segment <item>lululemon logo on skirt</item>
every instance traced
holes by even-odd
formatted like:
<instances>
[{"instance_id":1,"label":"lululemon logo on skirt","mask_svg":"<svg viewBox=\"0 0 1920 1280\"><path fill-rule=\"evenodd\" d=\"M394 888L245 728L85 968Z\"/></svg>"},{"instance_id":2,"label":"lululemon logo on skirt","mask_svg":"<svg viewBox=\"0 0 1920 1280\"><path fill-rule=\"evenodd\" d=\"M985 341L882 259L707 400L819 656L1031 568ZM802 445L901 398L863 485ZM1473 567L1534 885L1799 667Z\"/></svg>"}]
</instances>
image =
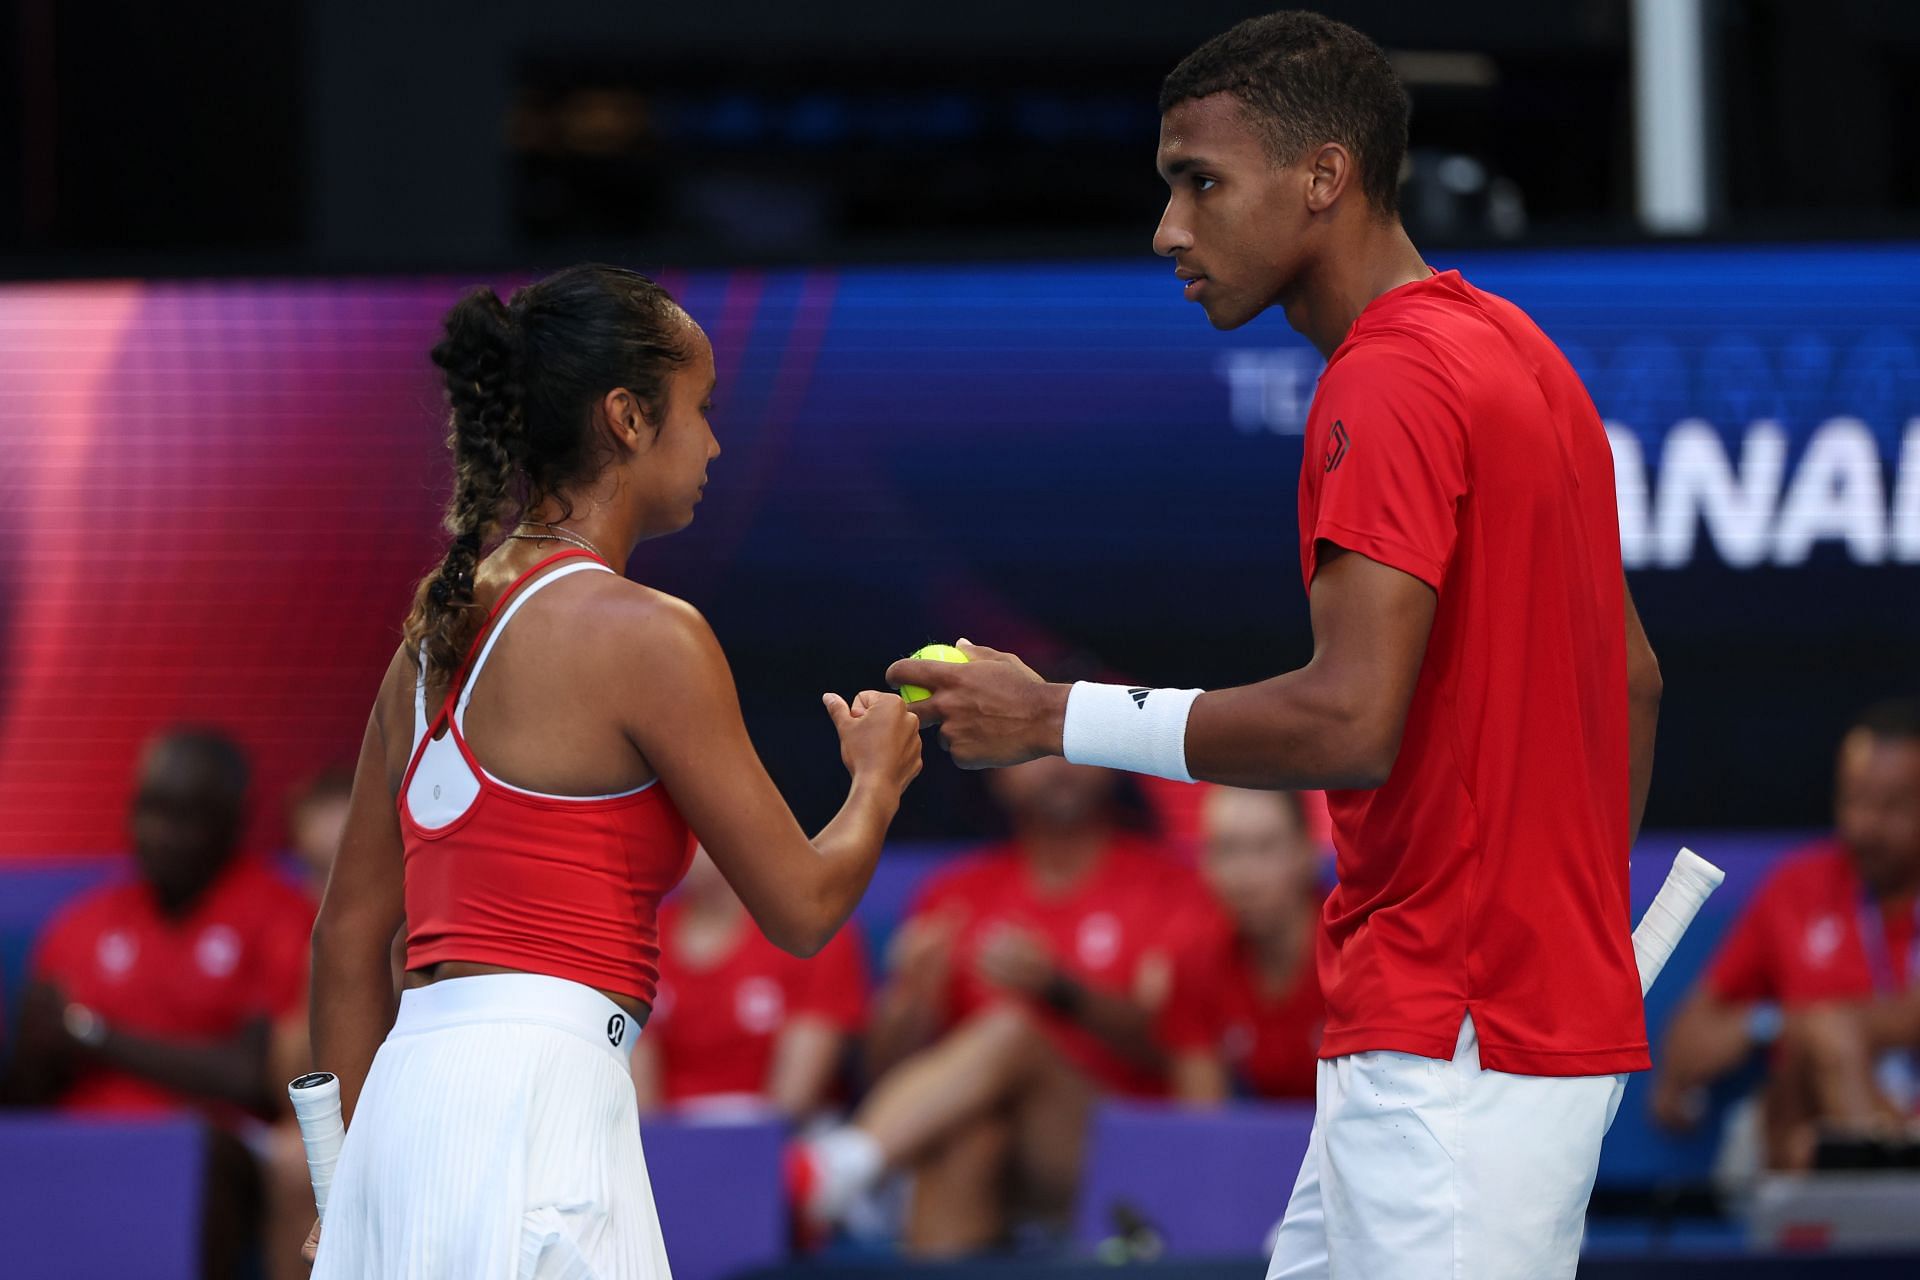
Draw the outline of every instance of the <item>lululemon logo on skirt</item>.
<instances>
[{"instance_id":1,"label":"lululemon logo on skirt","mask_svg":"<svg viewBox=\"0 0 1920 1280\"><path fill-rule=\"evenodd\" d=\"M612 1046L618 1047L622 1041L626 1024L625 1015L616 1013L610 1017L607 1026L607 1036Z\"/></svg>"}]
</instances>

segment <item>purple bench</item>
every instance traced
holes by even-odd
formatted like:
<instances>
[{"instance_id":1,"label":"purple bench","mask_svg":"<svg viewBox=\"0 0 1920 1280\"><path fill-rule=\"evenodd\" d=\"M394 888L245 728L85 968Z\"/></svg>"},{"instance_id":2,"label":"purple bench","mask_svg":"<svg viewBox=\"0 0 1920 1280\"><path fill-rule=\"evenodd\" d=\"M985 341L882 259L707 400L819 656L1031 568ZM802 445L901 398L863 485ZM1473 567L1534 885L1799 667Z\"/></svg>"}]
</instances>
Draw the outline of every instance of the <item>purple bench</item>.
<instances>
[{"instance_id":1,"label":"purple bench","mask_svg":"<svg viewBox=\"0 0 1920 1280\"><path fill-rule=\"evenodd\" d=\"M36 1113L0 1114L0 1275L75 1280L198 1280L204 1139L199 1124L191 1119L95 1120ZM643 1129L649 1170L675 1276L680 1280L716 1280L783 1260L787 1254L787 1216L781 1183L782 1128L778 1125L704 1126L658 1121Z\"/></svg>"},{"instance_id":2,"label":"purple bench","mask_svg":"<svg viewBox=\"0 0 1920 1280\"><path fill-rule=\"evenodd\" d=\"M1242 1105L1211 1113L1147 1104L1109 1103L1097 1113L1090 1136L1076 1223L1076 1241L1088 1249L1116 1233L1115 1210L1134 1213L1161 1234L1169 1257L1190 1257L1255 1252L1284 1208L1311 1131L1312 1109L1308 1104L1276 1106ZM1727 884L1710 901L1648 999L1648 1023L1655 1040L1742 905L1787 849L1807 838L1799 834L1692 836L1685 841L1727 871ZM1599 1186L1645 1185L1703 1179L1715 1145L1713 1126L1680 1138L1655 1130L1646 1116L1645 1077L1634 1078L1604 1149ZM1655 833L1643 841L1633 865L1631 895L1636 920L1662 883L1681 837Z\"/></svg>"},{"instance_id":3,"label":"purple bench","mask_svg":"<svg viewBox=\"0 0 1920 1280\"><path fill-rule=\"evenodd\" d=\"M1089 1250L1116 1233L1116 1213L1135 1215L1158 1231L1170 1257L1247 1256L1257 1254L1268 1232L1282 1215L1308 1144L1313 1120L1312 1103L1240 1104L1205 1111L1161 1104L1115 1102L1102 1105L1092 1121L1076 1216L1075 1241Z\"/></svg>"},{"instance_id":4,"label":"purple bench","mask_svg":"<svg viewBox=\"0 0 1920 1280\"><path fill-rule=\"evenodd\" d=\"M98 1280L197 1280L200 1270L201 1195L204 1140L199 1123L189 1119L95 1121L30 1113L0 1114L0 1270L8 1276Z\"/></svg>"},{"instance_id":5,"label":"purple bench","mask_svg":"<svg viewBox=\"0 0 1920 1280\"><path fill-rule=\"evenodd\" d=\"M782 1148L787 1136L781 1124L713 1125L658 1119L641 1124L649 1175L675 1280L718 1280L784 1260L788 1254L788 1216L782 1180Z\"/></svg>"},{"instance_id":6,"label":"purple bench","mask_svg":"<svg viewBox=\"0 0 1920 1280\"><path fill-rule=\"evenodd\" d=\"M1078 1235L1090 1244L1111 1234L1113 1205L1131 1203L1166 1235L1169 1249L1182 1253L1254 1250L1284 1205L1304 1145L1309 1117L1233 1111L1226 1131L1200 1117L1116 1107L1102 1116L1091 1138ZM24 1194L0 1197L0 1240L56 1240L81 1231L86 1249L110 1249L119 1236L85 1207L108 1193L131 1214L157 1194L198 1193L198 1145L189 1152L147 1126L81 1129L62 1121L22 1117L0 1142L0 1192L19 1186ZM702 1280L785 1256L786 1221L779 1181L780 1134L775 1128L711 1129L664 1121L646 1125L645 1140L668 1245L681 1280ZM1710 902L1648 1000L1649 1022L1656 1036L1747 896L1801 833L1695 835L1690 843L1728 870L1728 883ZM15 1012L27 945L47 914L76 892L127 870L125 859L48 859L0 863L0 989L9 1014ZM1630 1088L1602 1156L1599 1186L1640 1188L1704 1177L1714 1146L1713 1126L1680 1138L1655 1130L1646 1118L1645 1079L1638 1077ZM873 946L880 946L926 875L946 863L952 845L891 850L860 913ZM1657 832L1644 839L1634 867L1632 897L1636 916L1657 889L1679 837ZM79 1180L63 1211L43 1212L63 1168L90 1166L170 1168L163 1177L117 1177L109 1169ZM142 1255L144 1271L167 1275L162 1246ZM173 1218L178 1232L190 1232L198 1210ZM124 1134L133 1155L113 1155ZM74 1150L62 1155L68 1133Z\"/></svg>"}]
</instances>

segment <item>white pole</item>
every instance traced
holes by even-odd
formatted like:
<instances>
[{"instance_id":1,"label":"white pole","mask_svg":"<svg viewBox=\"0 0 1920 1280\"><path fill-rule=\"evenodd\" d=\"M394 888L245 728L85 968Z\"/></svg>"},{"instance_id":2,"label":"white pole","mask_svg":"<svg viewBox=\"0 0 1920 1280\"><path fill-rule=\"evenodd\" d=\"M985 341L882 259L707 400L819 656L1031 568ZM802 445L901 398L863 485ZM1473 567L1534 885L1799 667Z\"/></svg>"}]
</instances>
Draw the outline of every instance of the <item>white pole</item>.
<instances>
[{"instance_id":1,"label":"white pole","mask_svg":"<svg viewBox=\"0 0 1920 1280\"><path fill-rule=\"evenodd\" d=\"M1634 0L1632 10L1638 216L1645 230L1668 234L1699 234L1708 223L1707 121L1704 0Z\"/></svg>"}]
</instances>

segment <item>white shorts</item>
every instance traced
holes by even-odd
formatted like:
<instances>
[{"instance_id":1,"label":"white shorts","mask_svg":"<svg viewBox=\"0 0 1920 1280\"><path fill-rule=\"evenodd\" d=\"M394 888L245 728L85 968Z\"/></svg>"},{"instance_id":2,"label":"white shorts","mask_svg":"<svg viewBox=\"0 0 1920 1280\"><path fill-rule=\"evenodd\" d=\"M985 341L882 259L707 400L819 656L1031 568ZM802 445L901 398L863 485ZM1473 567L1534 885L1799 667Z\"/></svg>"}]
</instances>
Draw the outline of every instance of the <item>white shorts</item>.
<instances>
[{"instance_id":1,"label":"white shorts","mask_svg":"<svg viewBox=\"0 0 1920 1280\"><path fill-rule=\"evenodd\" d=\"M637 1031L630 1016L591 987L552 977L512 974L449 979L403 993L396 1024L376 1055L346 1136L324 1220L313 1280L669 1280L669 1271L641 1146L629 1061Z\"/></svg>"},{"instance_id":2,"label":"white shorts","mask_svg":"<svg viewBox=\"0 0 1920 1280\"><path fill-rule=\"evenodd\" d=\"M1315 1128L1276 1240L1268 1280L1546 1280L1574 1276L1601 1145L1625 1087L1625 1075L1561 1077L1522 1076L1481 1069L1472 1018L1466 1018L1450 1062L1390 1051L1363 1052L1318 1063Z\"/></svg>"}]
</instances>

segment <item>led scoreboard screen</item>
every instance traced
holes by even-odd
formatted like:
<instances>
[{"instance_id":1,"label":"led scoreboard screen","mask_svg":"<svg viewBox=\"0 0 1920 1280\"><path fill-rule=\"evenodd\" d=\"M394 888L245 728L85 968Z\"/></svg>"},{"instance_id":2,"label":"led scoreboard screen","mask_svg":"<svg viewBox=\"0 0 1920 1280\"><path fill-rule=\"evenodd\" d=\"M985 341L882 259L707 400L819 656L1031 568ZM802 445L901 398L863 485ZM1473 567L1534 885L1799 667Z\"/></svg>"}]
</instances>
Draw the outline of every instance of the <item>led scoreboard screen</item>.
<instances>
[{"instance_id":1,"label":"led scoreboard screen","mask_svg":"<svg viewBox=\"0 0 1920 1280\"><path fill-rule=\"evenodd\" d=\"M1322 362L1276 315L1222 334L1181 298L1169 264L1146 257L1118 263L1002 263L914 268L656 272L714 338L720 378L714 422L724 450L693 528L639 550L632 572L699 605L727 646L757 741L804 817L824 818L844 789L817 693L875 682L891 657L959 634L1033 655L1038 664L1203 687L1255 679L1306 659L1311 646L1294 542L1300 431ZM261 765L260 838L273 834L279 788L354 751L414 580L437 557L437 514L448 485L438 393L426 357L440 316L469 280L0 285L0 749L0 855L118 848L127 774L143 735L169 720L213 721L237 730ZM1526 308L1580 370L1609 428L1628 576L1668 677L1654 819L1741 826L1821 822L1834 734L1863 701L1920 688L1920 248L1484 252L1433 258ZM944 782L903 816L908 833L946 831Z\"/></svg>"}]
</instances>

